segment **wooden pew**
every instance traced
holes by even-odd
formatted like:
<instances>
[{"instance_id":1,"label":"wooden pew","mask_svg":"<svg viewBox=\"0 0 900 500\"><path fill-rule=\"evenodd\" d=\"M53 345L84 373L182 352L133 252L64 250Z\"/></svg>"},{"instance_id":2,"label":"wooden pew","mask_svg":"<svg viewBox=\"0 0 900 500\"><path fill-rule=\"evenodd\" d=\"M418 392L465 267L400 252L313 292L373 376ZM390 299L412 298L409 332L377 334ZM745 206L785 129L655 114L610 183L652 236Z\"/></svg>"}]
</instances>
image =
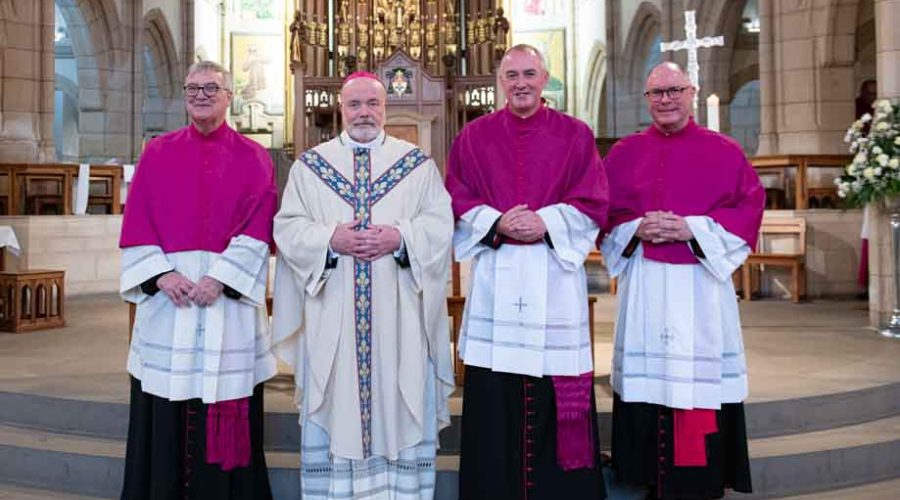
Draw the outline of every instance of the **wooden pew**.
<instances>
[{"instance_id":1,"label":"wooden pew","mask_svg":"<svg viewBox=\"0 0 900 500\"><path fill-rule=\"evenodd\" d=\"M59 163L33 164L11 164L0 164L0 215L44 215L50 213L61 215L72 215L73 190L78 174L78 165ZM121 214L120 192L123 180L123 169L117 165L92 165L90 173L88 206L90 212L96 212L95 208L102 207L107 214Z\"/></svg>"},{"instance_id":2,"label":"wooden pew","mask_svg":"<svg viewBox=\"0 0 900 500\"><path fill-rule=\"evenodd\" d=\"M806 219L798 217L765 217L760 228L760 236L758 246L760 250L751 254L741 268L743 296L747 300L751 300L752 294L755 289L754 282L754 268L759 266L761 273L764 266L783 267L791 269L791 291L792 301L796 303L807 294L807 280L805 263L806 243ZM770 252L763 250L766 235L773 235L792 236L797 238L796 250L792 252Z\"/></svg>"},{"instance_id":3,"label":"wooden pew","mask_svg":"<svg viewBox=\"0 0 900 500\"><path fill-rule=\"evenodd\" d=\"M3 195L7 211L2 215L40 215L52 211L60 215L71 215L73 178L77 175L78 166L70 164L1 164L0 169L0 174L4 179L3 185L7 188Z\"/></svg>"},{"instance_id":4,"label":"wooden pew","mask_svg":"<svg viewBox=\"0 0 900 500\"><path fill-rule=\"evenodd\" d=\"M800 210L809 208L809 202L812 195L820 205L822 200L826 199L836 203L836 190L832 184L824 187L809 187L809 173L811 168L830 168L834 169L846 166L853 159L848 155L773 155L771 156L758 156L750 159L751 163L761 177L775 174L783 185L774 189L786 191L788 182L785 173L790 169L796 169L794 180L794 196L795 208ZM776 205L780 204L780 200L770 199L769 203ZM776 207L771 208L789 208L784 206Z\"/></svg>"},{"instance_id":5,"label":"wooden pew","mask_svg":"<svg viewBox=\"0 0 900 500\"><path fill-rule=\"evenodd\" d=\"M123 181L123 170L121 166L115 165L91 165L89 185L88 213L117 214L121 214L121 188ZM96 210L103 207L102 211Z\"/></svg>"}]
</instances>

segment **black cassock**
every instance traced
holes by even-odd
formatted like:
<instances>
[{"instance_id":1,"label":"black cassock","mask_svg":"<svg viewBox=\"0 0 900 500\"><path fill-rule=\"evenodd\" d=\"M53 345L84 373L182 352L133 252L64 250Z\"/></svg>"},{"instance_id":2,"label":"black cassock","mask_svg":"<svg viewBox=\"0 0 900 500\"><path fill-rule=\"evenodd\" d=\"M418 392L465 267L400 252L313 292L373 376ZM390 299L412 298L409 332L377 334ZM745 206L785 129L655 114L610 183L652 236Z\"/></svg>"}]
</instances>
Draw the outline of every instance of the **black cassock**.
<instances>
[{"instance_id":1,"label":"black cassock","mask_svg":"<svg viewBox=\"0 0 900 500\"><path fill-rule=\"evenodd\" d=\"M723 404L716 414L718 431L706 436L707 466L675 467L673 459L673 420L671 408L649 403L628 403L621 401L618 394L614 394L612 437L612 460L616 481L632 485L641 485L650 487L652 495L660 499L696 500L722 498L727 487L743 493L751 493L751 480L744 409L743 403Z\"/></svg>"},{"instance_id":2,"label":"black cassock","mask_svg":"<svg viewBox=\"0 0 900 500\"><path fill-rule=\"evenodd\" d=\"M239 467L227 472L215 464L207 464L205 458L207 405L196 399L184 401L171 401L143 392L140 381L131 376L131 400L124 483L121 499L129 500L268 500L272 498L263 448L263 384L257 384L249 402L249 414L251 461L249 467Z\"/></svg>"},{"instance_id":3,"label":"black cassock","mask_svg":"<svg viewBox=\"0 0 900 500\"><path fill-rule=\"evenodd\" d=\"M591 418L595 449L594 468L565 472L557 465L556 436L557 431L555 395L552 379L497 372L480 367L466 366L463 404L460 470L460 500L580 500L603 500L606 496L600 462L598 433L593 391L591 395Z\"/></svg>"}]
</instances>

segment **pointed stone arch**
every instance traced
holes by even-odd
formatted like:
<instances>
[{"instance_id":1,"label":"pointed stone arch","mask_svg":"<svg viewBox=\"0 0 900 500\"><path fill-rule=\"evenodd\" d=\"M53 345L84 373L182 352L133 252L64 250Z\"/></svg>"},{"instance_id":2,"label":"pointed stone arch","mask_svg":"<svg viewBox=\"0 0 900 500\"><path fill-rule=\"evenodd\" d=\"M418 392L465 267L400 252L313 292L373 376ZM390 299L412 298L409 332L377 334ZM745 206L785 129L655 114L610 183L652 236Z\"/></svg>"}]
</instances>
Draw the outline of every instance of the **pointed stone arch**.
<instances>
[{"instance_id":1,"label":"pointed stone arch","mask_svg":"<svg viewBox=\"0 0 900 500\"><path fill-rule=\"evenodd\" d=\"M155 75L159 94L166 98L172 98L178 94L180 71L179 59L170 27L164 14L159 8L153 8L145 14L143 21L145 50L148 50L154 64L149 68L144 67L145 71L152 71Z\"/></svg>"},{"instance_id":2,"label":"pointed stone arch","mask_svg":"<svg viewBox=\"0 0 900 500\"><path fill-rule=\"evenodd\" d=\"M108 86L109 73L115 62L114 57L115 49L122 44L116 44L115 34L118 30L118 17L115 13L115 5L110 5L109 0L55 0L55 4L68 24L70 36L78 65L79 82L82 92L80 105L87 109L102 108L101 90ZM115 19L109 20L108 13L110 8Z\"/></svg>"},{"instance_id":3,"label":"pointed stone arch","mask_svg":"<svg viewBox=\"0 0 900 500\"><path fill-rule=\"evenodd\" d=\"M644 1L639 5L632 18L619 60L625 64L618 64L616 77L613 84L615 88L615 102L609 102L608 122L613 123L613 129L608 132L618 137L624 136L642 128L641 112L645 108L642 96L648 55L649 57L653 44L657 42L661 34L663 15L654 2Z\"/></svg>"},{"instance_id":4,"label":"pointed stone arch","mask_svg":"<svg viewBox=\"0 0 900 500\"><path fill-rule=\"evenodd\" d=\"M603 107L602 99L606 77L606 63L607 59L605 45L598 41L592 46L588 59L584 85L586 90L584 107L591 127L597 137L606 131L602 130L606 111Z\"/></svg>"},{"instance_id":5,"label":"pointed stone arch","mask_svg":"<svg viewBox=\"0 0 900 500\"><path fill-rule=\"evenodd\" d=\"M123 163L133 160L139 148L140 126L140 113L136 111L140 103L141 90L140 85L141 73L138 41L142 38L140 7L141 2L124 2L117 0L53 0L68 24L78 71L79 99L79 161L104 162L112 159Z\"/></svg>"},{"instance_id":6,"label":"pointed stone arch","mask_svg":"<svg viewBox=\"0 0 900 500\"><path fill-rule=\"evenodd\" d=\"M103 160L105 145L104 137L108 129L107 110L107 97L115 64L114 56L116 47L114 30L118 20L117 15L114 20L109 19L108 0L53 0L66 22L76 63L78 92L77 102L78 116L78 145L77 150L81 160ZM115 16L115 6L111 4L112 12Z\"/></svg>"},{"instance_id":7,"label":"pointed stone arch","mask_svg":"<svg viewBox=\"0 0 900 500\"><path fill-rule=\"evenodd\" d=\"M629 58L630 63L624 69L625 73L621 74L629 81L629 86L633 86L635 80L638 80L638 87L643 84L643 63L653 41L661 33L662 13L654 3L645 0L638 8L630 25L629 33L625 41L623 54L633 56Z\"/></svg>"}]
</instances>

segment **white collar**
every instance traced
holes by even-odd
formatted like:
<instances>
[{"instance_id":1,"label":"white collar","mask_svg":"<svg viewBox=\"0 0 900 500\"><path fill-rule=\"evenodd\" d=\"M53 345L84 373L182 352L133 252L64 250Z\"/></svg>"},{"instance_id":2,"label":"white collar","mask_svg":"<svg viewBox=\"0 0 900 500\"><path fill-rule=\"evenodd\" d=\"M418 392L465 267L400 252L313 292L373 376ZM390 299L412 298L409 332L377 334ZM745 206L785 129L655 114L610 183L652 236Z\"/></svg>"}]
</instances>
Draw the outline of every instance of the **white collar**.
<instances>
[{"instance_id":1,"label":"white collar","mask_svg":"<svg viewBox=\"0 0 900 500\"><path fill-rule=\"evenodd\" d=\"M373 140L366 143L361 143L356 141L350 137L346 130L340 134L339 139L342 145L352 148L362 148L371 149L383 145L386 140L386 135L383 128Z\"/></svg>"}]
</instances>

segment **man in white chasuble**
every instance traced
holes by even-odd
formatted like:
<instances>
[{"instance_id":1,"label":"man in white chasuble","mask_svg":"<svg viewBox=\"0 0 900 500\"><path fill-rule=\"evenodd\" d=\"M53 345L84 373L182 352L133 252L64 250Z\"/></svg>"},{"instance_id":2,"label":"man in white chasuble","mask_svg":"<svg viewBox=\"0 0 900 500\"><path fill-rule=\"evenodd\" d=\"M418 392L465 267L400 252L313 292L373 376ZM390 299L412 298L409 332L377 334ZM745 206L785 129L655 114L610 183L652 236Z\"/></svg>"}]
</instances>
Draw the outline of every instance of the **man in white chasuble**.
<instances>
[{"instance_id":1,"label":"man in white chasuble","mask_svg":"<svg viewBox=\"0 0 900 500\"><path fill-rule=\"evenodd\" d=\"M273 328L276 354L294 369L302 432L301 487L304 499L432 499L436 480L435 463L438 431L449 424L448 397L454 386L449 344L446 298L453 224L450 201L435 163L415 146L384 134L386 89L374 74L358 72L347 77L340 95L344 131L336 138L302 153L292 169L273 228L279 251L275 278Z\"/></svg>"}]
</instances>

